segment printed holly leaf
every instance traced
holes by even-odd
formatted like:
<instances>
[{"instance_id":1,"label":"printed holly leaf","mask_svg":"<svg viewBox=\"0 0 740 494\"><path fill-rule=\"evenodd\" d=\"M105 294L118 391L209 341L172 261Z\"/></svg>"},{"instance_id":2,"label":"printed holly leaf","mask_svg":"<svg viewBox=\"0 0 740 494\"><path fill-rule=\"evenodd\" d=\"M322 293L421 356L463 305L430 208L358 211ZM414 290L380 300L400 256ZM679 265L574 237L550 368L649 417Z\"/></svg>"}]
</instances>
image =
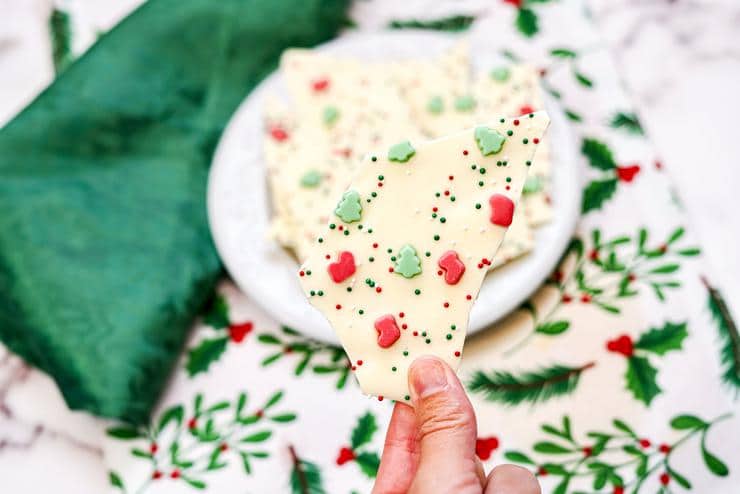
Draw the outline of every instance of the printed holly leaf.
<instances>
[{"instance_id":1,"label":"printed holly leaf","mask_svg":"<svg viewBox=\"0 0 740 494\"><path fill-rule=\"evenodd\" d=\"M604 143L598 140L590 138L584 138L582 143L581 152L588 160L590 165L595 168L602 170L612 170L616 168L617 164L613 156L611 149Z\"/></svg>"},{"instance_id":2,"label":"printed holly leaf","mask_svg":"<svg viewBox=\"0 0 740 494\"><path fill-rule=\"evenodd\" d=\"M644 135L644 131L635 113L617 112L612 118L609 124L612 128L625 130L629 133L637 135Z\"/></svg>"},{"instance_id":3,"label":"printed holly leaf","mask_svg":"<svg viewBox=\"0 0 740 494\"><path fill-rule=\"evenodd\" d=\"M361 417L352 432L351 437L351 446L354 451L361 446L369 443L372 439L373 434L377 431L377 427L376 420L373 414L368 412Z\"/></svg>"},{"instance_id":4,"label":"printed holly leaf","mask_svg":"<svg viewBox=\"0 0 740 494\"><path fill-rule=\"evenodd\" d=\"M576 79L578 83L585 87L590 88L594 86L593 80L581 73L576 70L574 70L573 74Z\"/></svg>"},{"instance_id":5,"label":"printed holly leaf","mask_svg":"<svg viewBox=\"0 0 740 494\"><path fill-rule=\"evenodd\" d=\"M671 420L670 425L673 429L677 430L698 429L704 428L710 425L698 417L691 415L680 415L675 417Z\"/></svg>"},{"instance_id":6,"label":"printed holly leaf","mask_svg":"<svg viewBox=\"0 0 740 494\"><path fill-rule=\"evenodd\" d=\"M219 359L226 349L228 337L223 337L219 338L202 340L196 347L188 351L187 356L187 361L185 367L190 377L202 372L206 372L211 364Z\"/></svg>"},{"instance_id":7,"label":"printed holly leaf","mask_svg":"<svg viewBox=\"0 0 740 494\"><path fill-rule=\"evenodd\" d=\"M713 473L718 476L724 477L729 474L729 469L726 464L713 454L708 451L704 443L705 438L703 435L701 447L702 451L702 455L704 462L709 470Z\"/></svg>"},{"instance_id":8,"label":"printed holly leaf","mask_svg":"<svg viewBox=\"0 0 740 494\"><path fill-rule=\"evenodd\" d=\"M133 427L125 426L119 426L117 427L113 427L106 430L106 434L111 437L122 440L128 440L146 437L143 433L137 429Z\"/></svg>"},{"instance_id":9,"label":"printed holly leaf","mask_svg":"<svg viewBox=\"0 0 740 494\"><path fill-rule=\"evenodd\" d=\"M438 31L457 32L463 31L469 29L475 19L475 16L461 15L454 15L452 16L429 20L419 20L415 19L405 20L392 20L388 26L391 29L422 29Z\"/></svg>"},{"instance_id":10,"label":"printed holly leaf","mask_svg":"<svg viewBox=\"0 0 740 494\"><path fill-rule=\"evenodd\" d=\"M323 481L320 468L315 463L295 458L294 465L291 473L290 480L291 490L292 494L327 494L323 486Z\"/></svg>"},{"instance_id":11,"label":"printed holly leaf","mask_svg":"<svg viewBox=\"0 0 740 494\"><path fill-rule=\"evenodd\" d=\"M376 478L380 462L380 459L377 453L369 452L362 452L356 456L355 460L362 472L370 478Z\"/></svg>"},{"instance_id":12,"label":"printed holly leaf","mask_svg":"<svg viewBox=\"0 0 740 494\"><path fill-rule=\"evenodd\" d=\"M525 37L532 37L539 31L538 18L533 10L526 8L519 8L515 23L517 28Z\"/></svg>"},{"instance_id":13,"label":"printed holly leaf","mask_svg":"<svg viewBox=\"0 0 740 494\"><path fill-rule=\"evenodd\" d=\"M361 219L362 207L359 193L354 190L347 190L342 196L334 212L336 216L340 218L343 222L350 223L358 221Z\"/></svg>"},{"instance_id":14,"label":"printed holly leaf","mask_svg":"<svg viewBox=\"0 0 740 494\"><path fill-rule=\"evenodd\" d=\"M126 491L124 484L121 478L117 473L113 471L109 471L109 482L111 486L119 488L121 491L125 493Z\"/></svg>"},{"instance_id":15,"label":"printed holly leaf","mask_svg":"<svg viewBox=\"0 0 740 494\"><path fill-rule=\"evenodd\" d=\"M506 138L496 130L481 126L476 128L474 134L477 144L481 153L486 156L500 152L505 142Z\"/></svg>"},{"instance_id":16,"label":"printed holly leaf","mask_svg":"<svg viewBox=\"0 0 740 494\"><path fill-rule=\"evenodd\" d=\"M550 51L550 55L555 57L562 58L568 58L572 59L577 57L577 53L575 51L565 48L555 48Z\"/></svg>"},{"instance_id":17,"label":"printed holly leaf","mask_svg":"<svg viewBox=\"0 0 740 494\"><path fill-rule=\"evenodd\" d=\"M720 359L722 371L722 381L737 395L740 391L740 332L720 291L709 284L708 280L702 280L708 291L708 308L718 331L720 344Z\"/></svg>"},{"instance_id":18,"label":"printed holly leaf","mask_svg":"<svg viewBox=\"0 0 740 494\"><path fill-rule=\"evenodd\" d=\"M229 318L228 305L225 298L221 295L219 293L213 300L203 317L203 322L207 325L217 329L225 328L229 326Z\"/></svg>"},{"instance_id":19,"label":"printed holly leaf","mask_svg":"<svg viewBox=\"0 0 740 494\"><path fill-rule=\"evenodd\" d=\"M667 321L662 328L652 328L647 332L642 334L638 340L634 343L634 348L640 349L654 353L658 355L663 355L672 350L680 350L682 346L682 342L688 335L686 328L687 324L683 323L675 324Z\"/></svg>"},{"instance_id":20,"label":"printed holly leaf","mask_svg":"<svg viewBox=\"0 0 740 494\"><path fill-rule=\"evenodd\" d=\"M618 181L615 177L611 179L596 181L592 181L584 191L584 194L582 202L582 213L587 213L593 210L601 209L603 203L613 196L617 188Z\"/></svg>"},{"instance_id":21,"label":"printed holly leaf","mask_svg":"<svg viewBox=\"0 0 740 494\"><path fill-rule=\"evenodd\" d=\"M662 392L656 381L657 375L657 371L646 358L636 356L628 357L628 365L625 377L627 389L632 392L635 399L642 401L645 405L649 405L656 396Z\"/></svg>"},{"instance_id":22,"label":"printed holly leaf","mask_svg":"<svg viewBox=\"0 0 740 494\"><path fill-rule=\"evenodd\" d=\"M519 463L533 465L536 463L525 454L518 451L508 451L504 453L504 457L507 461L515 463Z\"/></svg>"},{"instance_id":23,"label":"printed holly leaf","mask_svg":"<svg viewBox=\"0 0 740 494\"><path fill-rule=\"evenodd\" d=\"M534 451L545 454L567 454L572 453L572 449L560 445L549 441L542 441L537 443L533 447Z\"/></svg>"},{"instance_id":24,"label":"printed holly leaf","mask_svg":"<svg viewBox=\"0 0 740 494\"><path fill-rule=\"evenodd\" d=\"M181 424L183 419L184 414L184 410L182 405L177 405L170 408L164 412L161 416L157 427L157 431L160 432L173 420L178 428Z\"/></svg>"},{"instance_id":25,"label":"printed holly leaf","mask_svg":"<svg viewBox=\"0 0 740 494\"><path fill-rule=\"evenodd\" d=\"M564 320L556 321L546 322L541 324L536 328L536 332L547 335L555 335L560 334L564 332L569 328L570 324L569 322Z\"/></svg>"},{"instance_id":26,"label":"printed holly leaf","mask_svg":"<svg viewBox=\"0 0 740 494\"><path fill-rule=\"evenodd\" d=\"M565 109L565 113L568 118L569 119L574 122L582 122L583 119L581 115L571 110Z\"/></svg>"},{"instance_id":27,"label":"printed holly leaf","mask_svg":"<svg viewBox=\"0 0 740 494\"><path fill-rule=\"evenodd\" d=\"M199 490L202 490L206 488L206 483L200 480L182 476L184 477L181 478L192 487Z\"/></svg>"}]
</instances>

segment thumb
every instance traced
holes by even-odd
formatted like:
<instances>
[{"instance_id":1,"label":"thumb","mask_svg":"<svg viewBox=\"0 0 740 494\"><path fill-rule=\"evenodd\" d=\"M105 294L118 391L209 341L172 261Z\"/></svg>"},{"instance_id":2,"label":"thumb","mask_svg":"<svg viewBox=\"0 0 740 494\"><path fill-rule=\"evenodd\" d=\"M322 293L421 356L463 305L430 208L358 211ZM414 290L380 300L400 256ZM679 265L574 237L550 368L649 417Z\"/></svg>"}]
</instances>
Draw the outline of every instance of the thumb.
<instances>
[{"instance_id":1,"label":"thumb","mask_svg":"<svg viewBox=\"0 0 740 494\"><path fill-rule=\"evenodd\" d=\"M449 366L438 358L423 356L414 362L409 371L409 386L415 411L420 445L420 463L409 493L480 493L482 488L482 470L475 454L476 430L476 421L473 409L458 378Z\"/></svg>"}]
</instances>

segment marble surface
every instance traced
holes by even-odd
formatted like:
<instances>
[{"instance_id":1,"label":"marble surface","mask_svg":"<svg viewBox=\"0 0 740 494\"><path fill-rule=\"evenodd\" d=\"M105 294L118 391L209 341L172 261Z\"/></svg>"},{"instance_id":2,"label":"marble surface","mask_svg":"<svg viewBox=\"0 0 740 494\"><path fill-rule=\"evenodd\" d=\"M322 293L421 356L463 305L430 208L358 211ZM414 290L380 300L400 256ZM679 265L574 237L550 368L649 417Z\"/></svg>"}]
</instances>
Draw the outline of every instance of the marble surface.
<instances>
[{"instance_id":1,"label":"marble surface","mask_svg":"<svg viewBox=\"0 0 740 494\"><path fill-rule=\"evenodd\" d=\"M645 127L660 154L662 166L667 169L701 239L709 266L736 315L740 315L740 255L740 218L734 210L735 193L740 187L740 140L736 136L735 115L740 114L740 94L736 89L740 76L740 47L736 33L740 31L740 4L735 0L612 0L606 3L594 0L587 3L615 59ZM0 347L0 476L4 487L13 492L100 493L108 488L107 473L99 443L105 423L81 413L69 411L52 381ZM0 126L30 101L53 78L46 21L53 4L52 0L0 0ZM457 9L487 16L486 1L429 2L411 0L401 3L390 1L356 3L353 14L362 28L372 29L383 25L387 19L417 13L431 17ZM78 20L103 31L142 0L56 0L60 4L82 13ZM91 40L83 38L75 48L81 50Z\"/></svg>"}]
</instances>

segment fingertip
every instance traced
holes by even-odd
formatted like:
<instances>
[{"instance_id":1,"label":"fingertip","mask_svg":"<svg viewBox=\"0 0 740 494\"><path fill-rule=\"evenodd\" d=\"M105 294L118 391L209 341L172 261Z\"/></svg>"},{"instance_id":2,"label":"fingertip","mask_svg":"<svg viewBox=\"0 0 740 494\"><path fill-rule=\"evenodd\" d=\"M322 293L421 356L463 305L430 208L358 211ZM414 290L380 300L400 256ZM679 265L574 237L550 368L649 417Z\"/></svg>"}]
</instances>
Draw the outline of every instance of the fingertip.
<instances>
[{"instance_id":1,"label":"fingertip","mask_svg":"<svg viewBox=\"0 0 740 494\"><path fill-rule=\"evenodd\" d=\"M527 469L519 466L506 464L495 467L488 476L486 485L485 494L541 494L541 489L539 483L534 475Z\"/></svg>"}]
</instances>

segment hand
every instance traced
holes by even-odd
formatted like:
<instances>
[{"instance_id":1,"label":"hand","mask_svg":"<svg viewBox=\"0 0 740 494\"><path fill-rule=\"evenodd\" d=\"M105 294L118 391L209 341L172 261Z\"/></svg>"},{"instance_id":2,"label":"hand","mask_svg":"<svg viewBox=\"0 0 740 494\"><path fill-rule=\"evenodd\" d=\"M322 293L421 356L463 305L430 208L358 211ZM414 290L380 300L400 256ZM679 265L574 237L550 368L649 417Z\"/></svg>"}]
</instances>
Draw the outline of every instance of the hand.
<instances>
[{"instance_id":1,"label":"hand","mask_svg":"<svg viewBox=\"0 0 740 494\"><path fill-rule=\"evenodd\" d=\"M526 469L511 465L499 465L486 477L480 461L475 454L477 431L474 411L458 378L449 366L439 359L431 357L420 357L412 365L409 371L409 384L414 409L398 402L395 406L388 430L380 466L373 494L540 494L540 487L534 476Z\"/></svg>"}]
</instances>

